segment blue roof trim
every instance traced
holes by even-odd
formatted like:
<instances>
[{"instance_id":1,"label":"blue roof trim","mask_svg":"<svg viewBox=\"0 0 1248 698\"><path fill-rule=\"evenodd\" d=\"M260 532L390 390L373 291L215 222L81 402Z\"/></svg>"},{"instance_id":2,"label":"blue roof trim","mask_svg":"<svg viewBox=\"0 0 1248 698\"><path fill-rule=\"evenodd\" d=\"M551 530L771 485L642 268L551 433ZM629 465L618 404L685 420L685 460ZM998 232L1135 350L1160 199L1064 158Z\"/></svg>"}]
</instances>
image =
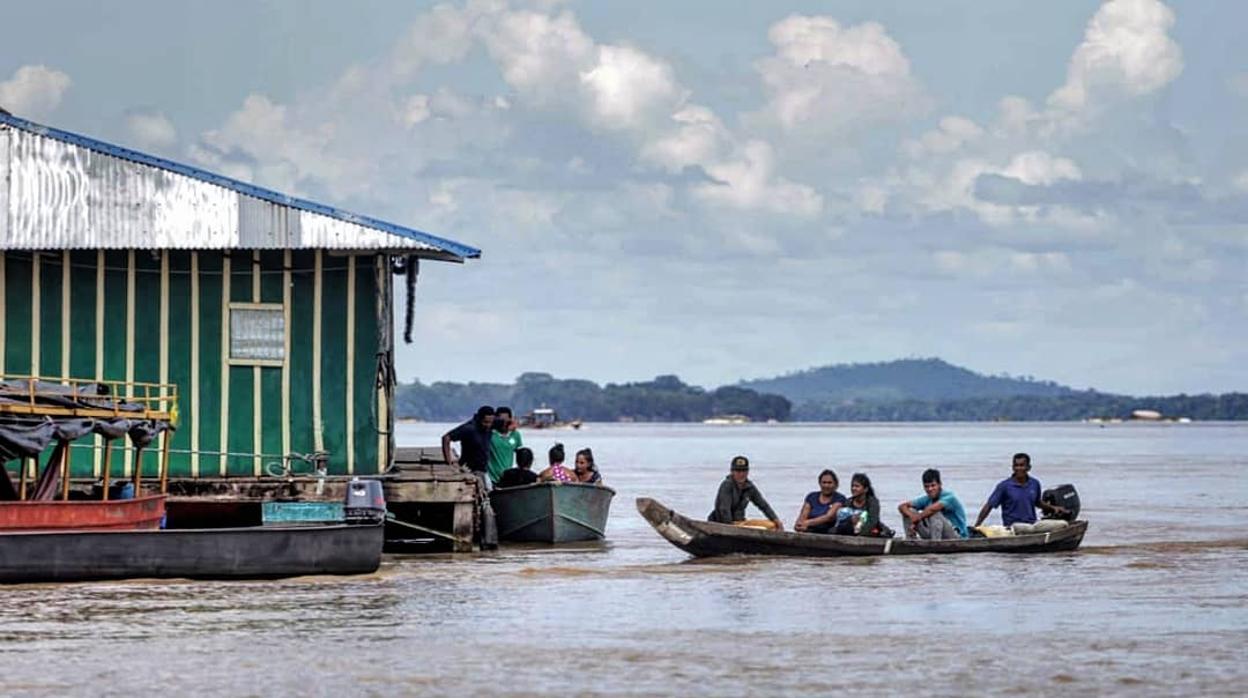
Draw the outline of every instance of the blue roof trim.
<instances>
[{"instance_id":1,"label":"blue roof trim","mask_svg":"<svg viewBox=\"0 0 1248 698\"><path fill-rule=\"evenodd\" d=\"M105 153L113 156L170 171L236 191L242 194L280 205L311 212L411 239L463 258L478 258L481 253L480 249L424 232L306 200L292 197L270 190L194 167L119 146L88 137L35 123L0 111L0 122L33 133Z\"/></svg>"}]
</instances>

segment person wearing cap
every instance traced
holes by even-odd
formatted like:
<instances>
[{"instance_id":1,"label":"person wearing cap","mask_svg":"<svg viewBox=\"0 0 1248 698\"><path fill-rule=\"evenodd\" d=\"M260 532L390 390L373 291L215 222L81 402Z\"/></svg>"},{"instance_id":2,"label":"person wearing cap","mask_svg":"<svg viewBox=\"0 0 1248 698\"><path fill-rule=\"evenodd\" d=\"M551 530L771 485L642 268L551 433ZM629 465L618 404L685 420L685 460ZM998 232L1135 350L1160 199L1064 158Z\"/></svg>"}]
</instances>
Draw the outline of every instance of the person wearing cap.
<instances>
[{"instance_id":1,"label":"person wearing cap","mask_svg":"<svg viewBox=\"0 0 1248 698\"><path fill-rule=\"evenodd\" d=\"M714 522L732 524L746 520L745 514L748 504L752 503L761 510L768 519L773 522L777 530L783 530L783 523L755 485L748 477L749 469L749 460L744 456L735 456L730 463L730 473L721 484L718 491L714 508L707 520Z\"/></svg>"}]
</instances>

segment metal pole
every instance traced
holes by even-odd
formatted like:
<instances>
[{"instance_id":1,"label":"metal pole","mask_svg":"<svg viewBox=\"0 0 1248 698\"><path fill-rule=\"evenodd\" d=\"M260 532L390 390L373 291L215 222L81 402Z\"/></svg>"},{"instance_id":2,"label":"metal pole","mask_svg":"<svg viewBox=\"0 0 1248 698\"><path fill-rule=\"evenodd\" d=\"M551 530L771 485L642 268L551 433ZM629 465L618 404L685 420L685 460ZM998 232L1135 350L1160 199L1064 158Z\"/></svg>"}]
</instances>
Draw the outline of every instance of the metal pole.
<instances>
[{"instance_id":1,"label":"metal pole","mask_svg":"<svg viewBox=\"0 0 1248 698\"><path fill-rule=\"evenodd\" d=\"M71 447L69 442L65 442L63 446L63 453L60 466L61 467L62 485L61 500L69 500L70 482Z\"/></svg>"},{"instance_id":2,"label":"metal pole","mask_svg":"<svg viewBox=\"0 0 1248 698\"><path fill-rule=\"evenodd\" d=\"M102 467L103 471L103 495L102 499L106 502L109 498L110 477L112 446L112 441L108 439L103 440L104 454Z\"/></svg>"},{"instance_id":3,"label":"metal pole","mask_svg":"<svg viewBox=\"0 0 1248 698\"><path fill-rule=\"evenodd\" d=\"M167 428L162 434L162 447L160 467L160 494L167 494L168 486L169 462L169 456L171 437L171 432Z\"/></svg>"},{"instance_id":4,"label":"metal pole","mask_svg":"<svg viewBox=\"0 0 1248 698\"><path fill-rule=\"evenodd\" d=\"M26 497L27 482L29 469L29 458L22 458L20 462L21 468L19 482L19 499L24 501Z\"/></svg>"},{"instance_id":5,"label":"metal pole","mask_svg":"<svg viewBox=\"0 0 1248 698\"><path fill-rule=\"evenodd\" d=\"M135 448L134 459L133 484L133 495L136 499L140 496L140 492L142 475L142 455L143 447L140 446Z\"/></svg>"}]
</instances>

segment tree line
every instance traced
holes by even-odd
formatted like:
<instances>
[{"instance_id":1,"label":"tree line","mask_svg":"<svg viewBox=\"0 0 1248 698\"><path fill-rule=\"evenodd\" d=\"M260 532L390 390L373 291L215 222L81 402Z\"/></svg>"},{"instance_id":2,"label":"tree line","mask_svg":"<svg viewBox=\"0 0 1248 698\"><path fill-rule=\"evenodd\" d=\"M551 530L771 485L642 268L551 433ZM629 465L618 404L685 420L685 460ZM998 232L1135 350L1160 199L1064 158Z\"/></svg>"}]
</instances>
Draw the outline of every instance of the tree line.
<instances>
[{"instance_id":1,"label":"tree line","mask_svg":"<svg viewBox=\"0 0 1248 698\"><path fill-rule=\"evenodd\" d=\"M726 386L711 390L686 384L674 375L657 376L653 381L602 385L582 379L558 379L546 373L524 373L513 384L440 382L400 384L396 392L396 415L401 418L413 418L428 421L452 421L466 419L481 405L508 405L519 415L541 406L555 407L561 418L593 421L691 422L719 415L743 415L754 421L788 421L793 405L782 396L734 386Z\"/></svg>"},{"instance_id":2,"label":"tree line","mask_svg":"<svg viewBox=\"0 0 1248 698\"><path fill-rule=\"evenodd\" d=\"M1074 421L1092 418L1129 419L1135 410L1154 410L1169 418L1187 417L1199 421L1248 419L1248 393L1232 393L1217 395L1184 395L1157 397L1136 397L1086 391L1062 396L1018 396L953 400L927 400L824 402L807 402L797 406L792 413L795 421L883 422L890 421Z\"/></svg>"}]
</instances>

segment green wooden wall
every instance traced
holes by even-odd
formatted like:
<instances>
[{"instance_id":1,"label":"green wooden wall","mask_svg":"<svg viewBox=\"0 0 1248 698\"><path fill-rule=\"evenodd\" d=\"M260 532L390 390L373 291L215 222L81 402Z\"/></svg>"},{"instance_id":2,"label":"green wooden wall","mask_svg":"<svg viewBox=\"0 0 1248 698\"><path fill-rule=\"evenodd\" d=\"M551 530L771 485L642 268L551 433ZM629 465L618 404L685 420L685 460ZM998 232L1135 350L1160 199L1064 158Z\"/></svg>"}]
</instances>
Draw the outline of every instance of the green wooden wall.
<instances>
[{"instance_id":1,"label":"green wooden wall","mask_svg":"<svg viewBox=\"0 0 1248 698\"><path fill-rule=\"evenodd\" d=\"M389 289L384 256L344 255L315 251L132 251L0 252L0 368L5 374L169 383L178 385L180 424L171 441L171 476L255 476L286 453L330 452L330 473L377 473L389 464L391 418L383 388L377 387L377 357L380 350L379 313ZM275 362L245 362L229 357L229 312L240 303L282 310L286 327L285 358ZM82 440L70 461L75 477L99 476L102 460L98 443ZM130 473L123 444L114 444L113 475ZM143 460L144 474L159 472L156 447Z\"/></svg>"}]
</instances>

